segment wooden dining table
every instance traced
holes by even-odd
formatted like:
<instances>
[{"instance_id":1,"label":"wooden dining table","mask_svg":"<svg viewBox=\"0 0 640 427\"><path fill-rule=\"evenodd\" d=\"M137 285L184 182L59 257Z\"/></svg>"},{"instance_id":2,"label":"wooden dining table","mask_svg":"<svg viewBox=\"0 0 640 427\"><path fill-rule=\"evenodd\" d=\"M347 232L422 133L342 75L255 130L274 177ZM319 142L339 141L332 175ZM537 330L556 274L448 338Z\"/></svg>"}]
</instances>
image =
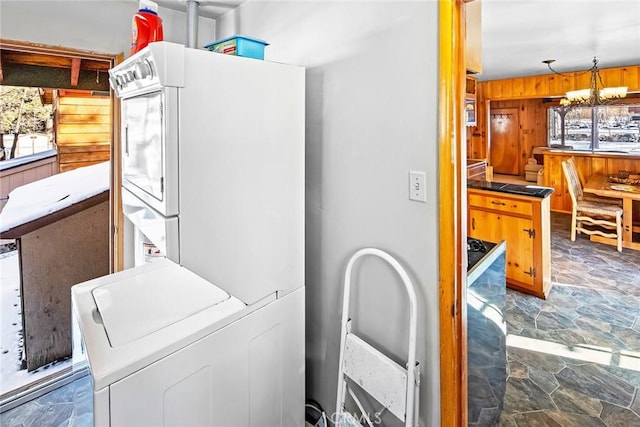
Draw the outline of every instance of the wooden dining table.
<instances>
[{"instance_id":1,"label":"wooden dining table","mask_svg":"<svg viewBox=\"0 0 640 427\"><path fill-rule=\"evenodd\" d=\"M640 250L640 242L633 242L633 232L639 230L637 226L634 231L633 221L633 201L640 201L640 185L635 185L612 182L610 182L606 174L594 174L589 178L587 183L583 187L583 192L611 198L622 199L623 207L623 217L622 246L625 248ZM591 240L614 245L618 244L615 239L600 237L602 236L592 235Z\"/></svg>"}]
</instances>

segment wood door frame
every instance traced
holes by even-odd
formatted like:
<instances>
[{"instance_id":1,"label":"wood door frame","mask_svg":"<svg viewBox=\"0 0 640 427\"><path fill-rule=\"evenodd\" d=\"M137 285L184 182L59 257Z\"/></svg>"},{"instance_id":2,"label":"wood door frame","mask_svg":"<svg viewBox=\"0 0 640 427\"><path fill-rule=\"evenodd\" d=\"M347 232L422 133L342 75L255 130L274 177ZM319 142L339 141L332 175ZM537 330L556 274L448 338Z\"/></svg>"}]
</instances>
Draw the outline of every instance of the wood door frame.
<instances>
[{"instance_id":1,"label":"wood door frame","mask_svg":"<svg viewBox=\"0 0 640 427\"><path fill-rule=\"evenodd\" d=\"M120 110L119 103L116 99L113 90L110 90L111 115L110 119L112 124L110 151L110 201L109 205L110 213L109 228L111 232L109 241L110 251L110 272L119 270L122 263L122 233L118 232L122 223L120 184L120 152L119 148ZM35 54L42 54L95 60L109 62L111 67L123 61L124 53L115 54L94 52L65 47L47 45L14 40L0 39L0 44L3 50L11 50Z\"/></svg>"},{"instance_id":2,"label":"wood door frame","mask_svg":"<svg viewBox=\"0 0 640 427\"><path fill-rule=\"evenodd\" d=\"M440 360L440 426L461 427L468 424L467 402L466 286L466 173L466 140L464 113L466 71L465 60L465 0L440 0L439 5L439 72L438 89L439 194L439 310Z\"/></svg>"},{"instance_id":3,"label":"wood door frame","mask_svg":"<svg viewBox=\"0 0 640 427\"><path fill-rule=\"evenodd\" d=\"M120 196L119 141L119 105L112 90L110 90L112 132L111 130L110 167L109 217L109 229L111 233L109 240L109 255L110 271L113 272L117 266L117 257L122 247L122 237L116 232L118 225L122 220ZM24 402L42 395L55 388L72 381L86 374L86 366L70 366L31 382L1 396L4 408L12 408ZM111 67L125 59L123 53L116 54L100 53L76 49L0 38L0 44L3 50L12 50L29 53L83 58L109 62ZM119 159L115 163L113 159ZM0 83L2 81L0 72Z\"/></svg>"}]
</instances>

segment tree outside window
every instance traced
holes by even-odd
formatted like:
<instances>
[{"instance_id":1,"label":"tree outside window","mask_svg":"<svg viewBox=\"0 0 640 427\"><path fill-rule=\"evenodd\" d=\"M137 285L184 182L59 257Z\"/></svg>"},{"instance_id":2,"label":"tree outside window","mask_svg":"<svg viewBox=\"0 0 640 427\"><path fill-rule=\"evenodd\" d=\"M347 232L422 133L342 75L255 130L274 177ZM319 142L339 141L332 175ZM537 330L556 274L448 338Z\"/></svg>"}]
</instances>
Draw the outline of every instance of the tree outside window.
<instances>
[{"instance_id":1,"label":"tree outside window","mask_svg":"<svg viewBox=\"0 0 640 427\"><path fill-rule=\"evenodd\" d=\"M52 106L42 104L38 88L0 86L0 160L12 159L21 155L19 147L21 143L26 154L33 154L41 144L35 144L35 141L46 140L50 141L52 137L51 133L47 126L47 121L52 117ZM26 139L22 143L21 138Z\"/></svg>"},{"instance_id":2,"label":"tree outside window","mask_svg":"<svg viewBox=\"0 0 640 427\"><path fill-rule=\"evenodd\" d=\"M599 106L591 107L556 107L549 109L548 143L550 147L555 148L597 152L618 152L636 155L640 154L640 104Z\"/></svg>"}]
</instances>

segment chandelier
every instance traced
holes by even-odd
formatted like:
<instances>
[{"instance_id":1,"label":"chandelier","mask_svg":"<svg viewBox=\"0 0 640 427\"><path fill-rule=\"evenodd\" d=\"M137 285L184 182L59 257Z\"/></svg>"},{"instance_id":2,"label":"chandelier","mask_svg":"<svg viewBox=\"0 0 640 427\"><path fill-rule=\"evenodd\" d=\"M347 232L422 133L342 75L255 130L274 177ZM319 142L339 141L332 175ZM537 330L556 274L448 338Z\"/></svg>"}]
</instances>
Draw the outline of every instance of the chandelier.
<instances>
[{"instance_id":1,"label":"chandelier","mask_svg":"<svg viewBox=\"0 0 640 427\"><path fill-rule=\"evenodd\" d=\"M593 57L593 66L587 71L580 73L575 73L576 76L588 72L590 73L590 86L584 89L567 91L565 97L560 100L560 104L564 107L591 106L605 105L610 104L616 100L626 97L628 87L604 87L603 81L599 71L597 58ZM564 74L552 69L551 64L556 60L544 60L543 63L547 64L548 68L554 73L560 75Z\"/></svg>"}]
</instances>

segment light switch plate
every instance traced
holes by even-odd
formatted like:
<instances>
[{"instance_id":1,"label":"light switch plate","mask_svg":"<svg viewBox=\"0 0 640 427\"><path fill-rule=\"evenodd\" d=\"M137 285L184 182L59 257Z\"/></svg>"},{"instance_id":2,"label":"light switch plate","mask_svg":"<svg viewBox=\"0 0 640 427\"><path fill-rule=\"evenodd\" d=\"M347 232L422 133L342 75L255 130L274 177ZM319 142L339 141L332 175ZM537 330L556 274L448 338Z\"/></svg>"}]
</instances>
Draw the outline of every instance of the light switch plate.
<instances>
[{"instance_id":1,"label":"light switch plate","mask_svg":"<svg viewBox=\"0 0 640 427\"><path fill-rule=\"evenodd\" d=\"M426 178L426 173L421 171L409 171L409 199L412 200L422 202L426 202L426 190L425 186Z\"/></svg>"}]
</instances>

